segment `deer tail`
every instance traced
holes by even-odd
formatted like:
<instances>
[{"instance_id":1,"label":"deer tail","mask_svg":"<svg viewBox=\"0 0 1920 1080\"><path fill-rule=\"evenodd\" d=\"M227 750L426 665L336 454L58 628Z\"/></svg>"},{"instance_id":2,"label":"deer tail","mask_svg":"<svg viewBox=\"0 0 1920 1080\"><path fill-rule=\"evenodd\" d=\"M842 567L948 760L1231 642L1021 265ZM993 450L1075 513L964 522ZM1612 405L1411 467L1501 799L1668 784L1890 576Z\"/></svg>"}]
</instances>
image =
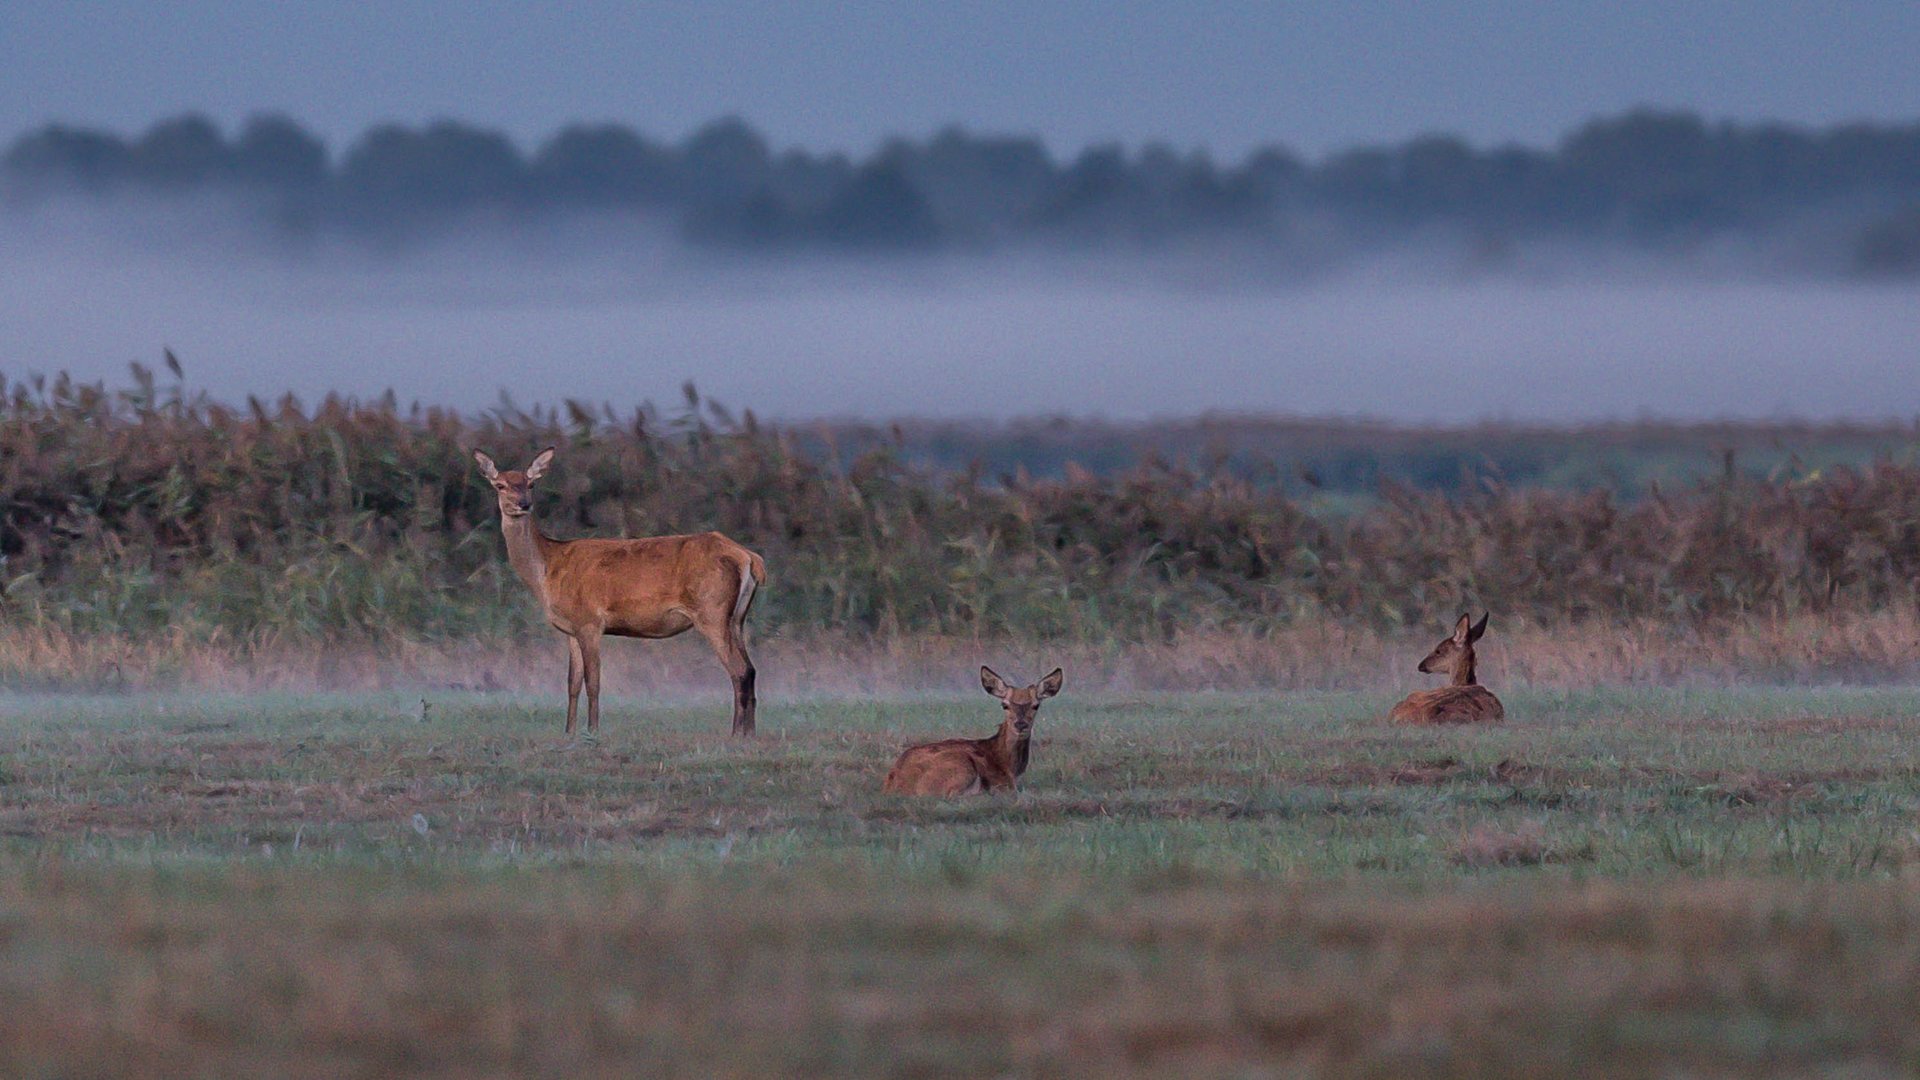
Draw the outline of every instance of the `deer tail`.
<instances>
[{"instance_id":1,"label":"deer tail","mask_svg":"<svg viewBox=\"0 0 1920 1080\"><path fill-rule=\"evenodd\" d=\"M732 613L733 622L738 626L743 625L759 584L765 583L766 575L764 560L757 554L748 551L746 563L741 569L738 591Z\"/></svg>"}]
</instances>

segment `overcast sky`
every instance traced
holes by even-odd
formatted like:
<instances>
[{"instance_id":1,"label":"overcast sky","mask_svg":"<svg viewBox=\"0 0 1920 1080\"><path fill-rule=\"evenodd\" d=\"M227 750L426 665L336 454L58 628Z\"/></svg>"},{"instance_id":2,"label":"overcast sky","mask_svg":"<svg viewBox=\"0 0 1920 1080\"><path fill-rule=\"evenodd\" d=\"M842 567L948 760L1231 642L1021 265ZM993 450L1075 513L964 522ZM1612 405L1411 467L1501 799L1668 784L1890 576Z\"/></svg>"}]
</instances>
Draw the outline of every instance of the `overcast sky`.
<instances>
[{"instance_id":1,"label":"overcast sky","mask_svg":"<svg viewBox=\"0 0 1920 1080\"><path fill-rule=\"evenodd\" d=\"M397 0L356 6L259 0L157 4L147 0L7 0L0 4L0 137L56 119L130 129L188 109L231 123L258 109L286 111L341 144L373 122L454 117L503 127L526 143L571 119L616 120L668 137L727 112L743 115L781 144L863 152L889 133L924 134L952 121L985 131L1038 133L1063 154L1098 140L1163 141L1234 157L1255 144L1281 142L1310 153L1443 129L1478 141L1550 142L1585 118L1642 104L1693 108L1714 117L1808 122L1920 118L1920 4L1907 0L1618 0L1608 3L1545 3L1534 0L1353 0L1319 3L1242 0L951 0L947 3L587 0L548 4L469 0Z\"/></svg>"}]
</instances>

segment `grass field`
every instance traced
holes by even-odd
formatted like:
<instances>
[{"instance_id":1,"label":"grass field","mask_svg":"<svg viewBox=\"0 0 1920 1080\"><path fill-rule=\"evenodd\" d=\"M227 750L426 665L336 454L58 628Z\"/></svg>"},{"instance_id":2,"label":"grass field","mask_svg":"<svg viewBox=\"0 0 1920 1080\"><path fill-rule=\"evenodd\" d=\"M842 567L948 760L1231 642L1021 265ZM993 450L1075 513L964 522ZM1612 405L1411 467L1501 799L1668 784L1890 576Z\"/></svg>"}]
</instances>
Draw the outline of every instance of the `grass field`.
<instances>
[{"instance_id":1,"label":"grass field","mask_svg":"<svg viewBox=\"0 0 1920 1080\"><path fill-rule=\"evenodd\" d=\"M891 756L909 737L987 733L999 712L986 695L766 702L756 743L730 744L721 700L662 707L615 699L598 743L569 744L559 732L558 695L408 693L332 696L19 696L0 699L0 1075L630 1075L640 1071L717 1075L1526 1075L1603 1070L1622 1075L1912 1074L1920 1057L1920 691L1895 688L1531 691L1506 694L1512 721L1494 730L1409 730L1382 724L1388 694L1122 695L1075 690L1042 710L1034 764L1018 797L912 802L876 793Z\"/></svg>"}]
</instances>

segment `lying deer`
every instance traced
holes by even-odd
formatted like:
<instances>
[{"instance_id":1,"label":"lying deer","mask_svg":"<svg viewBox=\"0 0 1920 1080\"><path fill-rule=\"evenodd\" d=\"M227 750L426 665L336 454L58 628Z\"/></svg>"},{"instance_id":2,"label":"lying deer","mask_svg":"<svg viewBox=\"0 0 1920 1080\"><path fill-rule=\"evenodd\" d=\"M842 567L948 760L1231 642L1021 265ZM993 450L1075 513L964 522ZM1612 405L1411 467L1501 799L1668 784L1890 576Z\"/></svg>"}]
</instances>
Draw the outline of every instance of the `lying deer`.
<instances>
[{"instance_id":1,"label":"lying deer","mask_svg":"<svg viewBox=\"0 0 1920 1080\"><path fill-rule=\"evenodd\" d=\"M1469 615L1462 613L1450 636L1442 640L1418 666L1421 673L1449 673L1450 685L1440 688L1412 693L1390 711L1391 722L1414 724L1442 724L1496 722L1504 717L1504 709L1499 700L1476 681L1474 645L1485 632L1490 612L1475 624L1469 625Z\"/></svg>"},{"instance_id":2,"label":"lying deer","mask_svg":"<svg viewBox=\"0 0 1920 1080\"><path fill-rule=\"evenodd\" d=\"M546 472L555 454L551 447L541 451L524 471L500 471L484 452L473 452L481 473L495 487L510 564L536 595L547 621L569 640L567 734L574 733L580 690L587 690L587 732L596 732L599 724L600 650L602 635L665 639L693 629L706 639L725 667L735 688L731 730L735 736L752 736L755 722L755 670L744 644L744 623L758 586L766 580L761 557L717 532L636 539L593 538L562 541L544 536L533 522L530 485Z\"/></svg>"},{"instance_id":3,"label":"lying deer","mask_svg":"<svg viewBox=\"0 0 1920 1080\"><path fill-rule=\"evenodd\" d=\"M883 782L883 793L942 796L959 796L1014 788L1029 764L1031 733L1040 703L1061 691L1064 673L1058 667L1037 683L1023 688L1009 687L992 669L982 666L980 673L983 688L1002 702L1006 714L998 733L981 739L953 739L913 746L902 752Z\"/></svg>"}]
</instances>

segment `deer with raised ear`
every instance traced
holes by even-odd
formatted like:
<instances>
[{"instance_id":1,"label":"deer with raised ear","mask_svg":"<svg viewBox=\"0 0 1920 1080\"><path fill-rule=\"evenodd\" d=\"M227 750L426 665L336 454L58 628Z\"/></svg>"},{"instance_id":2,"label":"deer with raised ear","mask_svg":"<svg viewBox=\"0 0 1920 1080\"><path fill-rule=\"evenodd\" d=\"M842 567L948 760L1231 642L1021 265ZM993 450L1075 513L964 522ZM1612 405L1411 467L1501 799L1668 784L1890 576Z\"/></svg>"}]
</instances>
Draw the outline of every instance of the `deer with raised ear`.
<instances>
[{"instance_id":1,"label":"deer with raised ear","mask_svg":"<svg viewBox=\"0 0 1920 1080\"><path fill-rule=\"evenodd\" d=\"M1504 718L1504 708L1496 697L1477 682L1474 645L1485 632L1490 613L1483 614L1478 623L1470 623L1470 615L1462 613L1451 635L1440 642L1418 666L1421 673L1447 673L1450 677L1448 686L1412 693L1390 711L1389 720L1396 723L1419 724L1454 724L1496 722Z\"/></svg>"},{"instance_id":2,"label":"deer with raised ear","mask_svg":"<svg viewBox=\"0 0 1920 1080\"><path fill-rule=\"evenodd\" d=\"M567 638L569 653L566 733L574 733L579 696L586 689L588 733L598 732L602 636L668 638L695 629L717 653L733 684L732 734L745 737L755 733L755 671L745 645L745 621L757 589L766 579L762 557L717 532L632 539L590 538L558 541L543 534L533 522L531 485L549 469L556 451L550 447L540 452L525 470L501 471L485 453L473 451L481 473L495 489L510 564L533 592L548 623Z\"/></svg>"},{"instance_id":3,"label":"deer with raised ear","mask_svg":"<svg viewBox=\"0 0 1920 1080\"><path fill-rule=\"evenodd\" d=\"M912 746L901 753L883 782L883 793L950 797L1014 789L1029 763L1032 731L1041 702L1061 692L1064 674L1058 667L1037 683L1024 687L1012 687L985 665L979 670L983 689L1001 701L1006 715L997 733L981 739L959 738Z\"/></svg>"}]
</instances>

